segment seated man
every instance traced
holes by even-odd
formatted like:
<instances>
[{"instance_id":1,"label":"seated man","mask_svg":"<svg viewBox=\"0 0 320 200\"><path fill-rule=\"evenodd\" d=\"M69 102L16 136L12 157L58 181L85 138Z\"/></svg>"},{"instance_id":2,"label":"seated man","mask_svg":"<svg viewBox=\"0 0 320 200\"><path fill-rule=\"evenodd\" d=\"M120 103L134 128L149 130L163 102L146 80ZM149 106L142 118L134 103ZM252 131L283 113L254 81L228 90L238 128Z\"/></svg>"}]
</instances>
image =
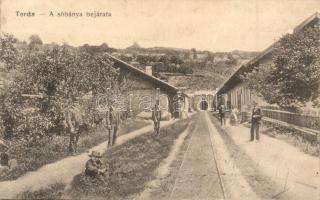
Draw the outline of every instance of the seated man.
<instances>
[{"instance_id":1,"label":"seated man","mask_svg":"<svg viewBox=\"0 0 320 200\"><path fill-rule=\"evenodd\" d=\"M101 162L100 158L102 157L99 152L95 151L91 151L93 152L89 155L90 159L87 162L85 167L86 167L85 171L85 175L93 178L97 178L103 181L104 176L105 177L107 170L106 166Z\"/></svg>"}]
</instances>

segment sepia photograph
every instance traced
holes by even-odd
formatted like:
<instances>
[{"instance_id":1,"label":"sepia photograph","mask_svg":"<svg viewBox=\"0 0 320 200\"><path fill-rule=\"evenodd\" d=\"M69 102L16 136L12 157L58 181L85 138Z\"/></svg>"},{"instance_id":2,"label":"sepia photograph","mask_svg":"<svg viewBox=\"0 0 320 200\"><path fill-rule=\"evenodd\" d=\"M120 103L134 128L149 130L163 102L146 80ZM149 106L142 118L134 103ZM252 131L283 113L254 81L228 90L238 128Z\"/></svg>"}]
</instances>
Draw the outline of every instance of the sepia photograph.
<instances>
[{"instance_id":1,"label":"sepia photograph","mask_svg":"<svg viewBox=\"0 0 320 200\"><path fill-rule=\"evenodd\" d=\"M320 200L320 0L23 0L0 0L0 199L41 199L171 200Z\"/></svg>"}]
</instances>

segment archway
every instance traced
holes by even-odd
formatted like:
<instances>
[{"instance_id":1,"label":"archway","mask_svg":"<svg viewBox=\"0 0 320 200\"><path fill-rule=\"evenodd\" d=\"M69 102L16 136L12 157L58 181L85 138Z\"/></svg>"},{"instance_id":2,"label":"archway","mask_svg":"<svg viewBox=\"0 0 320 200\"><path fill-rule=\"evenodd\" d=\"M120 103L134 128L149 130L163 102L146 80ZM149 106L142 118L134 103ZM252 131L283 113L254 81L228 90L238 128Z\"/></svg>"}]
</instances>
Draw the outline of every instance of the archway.
<instances>
[{"instance_id":1,"label":"archway","mask_svg":"<svg viewBox=\"0 0 320 200\"><path fill-rule=\"evenodd\" d=\"M201 102L200 100L199 106L198 106L200 110L204 111L208 110L209 106L207 101L203 100Z\"/></svg>"}]
</instances>

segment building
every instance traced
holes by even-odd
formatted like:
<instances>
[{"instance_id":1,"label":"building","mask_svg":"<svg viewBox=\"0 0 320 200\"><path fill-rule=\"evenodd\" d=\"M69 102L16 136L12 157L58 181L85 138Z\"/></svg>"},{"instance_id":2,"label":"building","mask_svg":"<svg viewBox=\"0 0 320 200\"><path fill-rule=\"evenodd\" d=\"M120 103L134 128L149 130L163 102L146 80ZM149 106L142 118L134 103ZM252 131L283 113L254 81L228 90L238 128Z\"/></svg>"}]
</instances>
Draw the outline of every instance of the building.
<instances>
[{"instance_id":1,"label":"building","mask_svg":"<svg viewBox=\"0 0 320 200\"><path fill-rule=\"evenodd\" d=\"M277 45L278 41L270 46L251 60L245 63L241 64L238 68L222 85L219 89L217 93L219 101L226 105L227 109L231 109L232 107L237 108L240 112L244 112L248 111L251 107L252 101L254 100L260 103L260 105L267 104L263 99L255 95L254 91L250 91L245 82L241 81L240 75L244 74L244 72L249 72L255 67L259 67L259 65L264 64L272 63L272 58L274 51L274 47ZM293 33L297 33L309 27L314 26L320 26L320 17L319 13L316 13L310 17L294 28Z\"/></svg>"},{"instance_id":2,"label":"building","mask_svg":"<svg viewBox=\"0 0 320 200\"><path fill-rule=\"evenodd\" d=\"M156 100L160 100L160 106L162 110L168 111L172 114L174 114L176 110L177 99L185 104L189 104L187 103L188 97L184 93L180 93L179 89L172 85L164 81L159 79L152 75L152 66L145 66L146 71L144 71L139 68L129 64L111 55L106 54L113 62L113 67L119 70L120 74L119 81L123 83L130 83L130 90L125 94L124 98L130 102L130 110L134 113L139 113L145 111L150 111L154 104L155 104ZM183 109L187 111L187 108Z\"/></svg>"}]
</instances>

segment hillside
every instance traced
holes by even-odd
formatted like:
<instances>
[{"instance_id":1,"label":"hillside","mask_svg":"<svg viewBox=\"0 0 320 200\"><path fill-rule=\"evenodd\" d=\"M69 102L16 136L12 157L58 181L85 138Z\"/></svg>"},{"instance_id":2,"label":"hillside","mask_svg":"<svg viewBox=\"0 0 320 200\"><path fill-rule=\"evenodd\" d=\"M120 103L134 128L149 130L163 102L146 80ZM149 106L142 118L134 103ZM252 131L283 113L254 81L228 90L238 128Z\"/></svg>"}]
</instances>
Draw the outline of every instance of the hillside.
<instances>
[{"instance_id":1,"label":"hillside","mask_svg":"<svg viewBox=\"0 0 320 200\"><path fill-rule=\"evenodd\" d=\"M186 92L193 92L199 90L213 90L221 85L224 80L234 72L238 65L252 58L257 55L257 52L249 52L236 50L231 52L221 52L199 51L195 49L186 49L161 47L141 48L136 42L135 44L125 49L119 51L115 54L121 59L143 69L148 65L153 67L153 75L168 82L173 85L180 88Z\"/></svg>"},{"instance_id":2,"label":"hillside","mask_svg":"<svg viewBox=\"0 0 320 200\"><path fill-rule=\"evenodd\" d=\"M200 51L193 48L191 49L187 49L167 47L159 47L143 48L136 42L131 46L124 49L117 49L109 47L106 43L99 46L84 45L77 48L92 53L107 52L132 65L144 70L146 66L152 66L153 75L175 86L180 87L184 91L189 92L193 92L197 90L212 90L220 86L225 79L234 72L238 65L252 58L257 55L257 52L249 52L236 50L231 52L220 52Z\"/></svg>"}]
</instances>

